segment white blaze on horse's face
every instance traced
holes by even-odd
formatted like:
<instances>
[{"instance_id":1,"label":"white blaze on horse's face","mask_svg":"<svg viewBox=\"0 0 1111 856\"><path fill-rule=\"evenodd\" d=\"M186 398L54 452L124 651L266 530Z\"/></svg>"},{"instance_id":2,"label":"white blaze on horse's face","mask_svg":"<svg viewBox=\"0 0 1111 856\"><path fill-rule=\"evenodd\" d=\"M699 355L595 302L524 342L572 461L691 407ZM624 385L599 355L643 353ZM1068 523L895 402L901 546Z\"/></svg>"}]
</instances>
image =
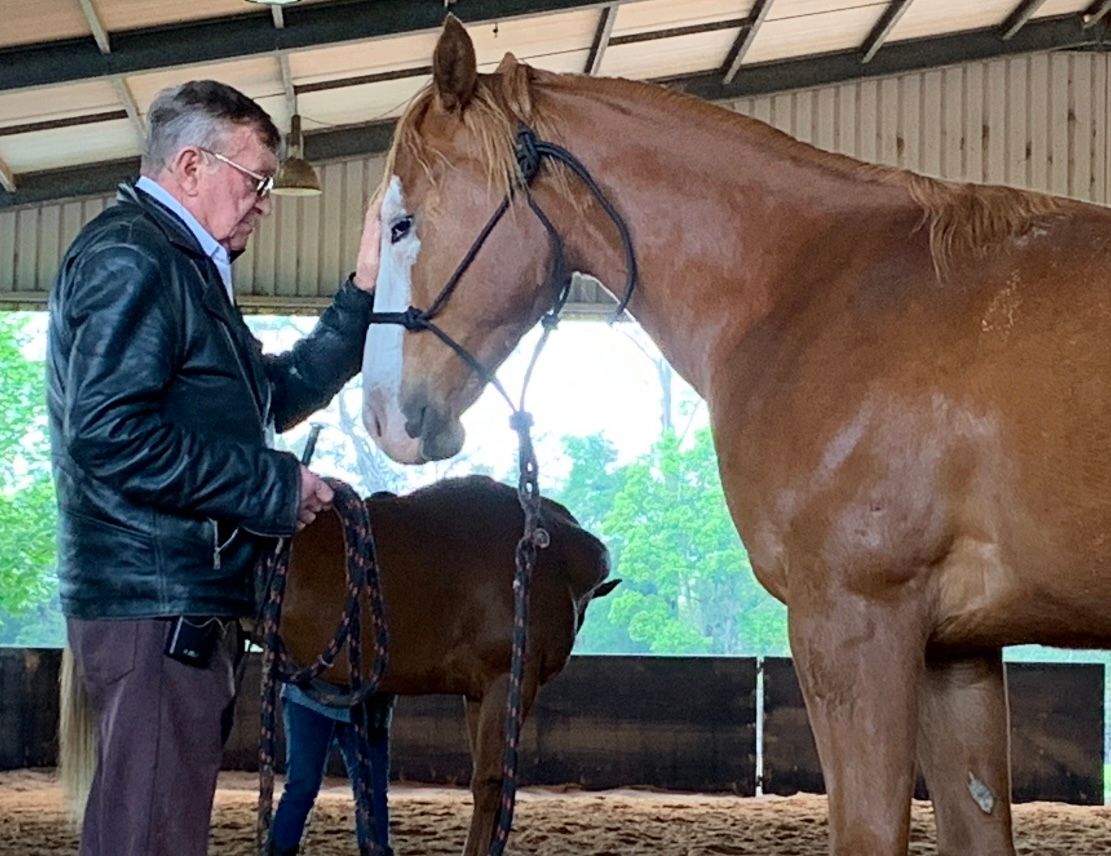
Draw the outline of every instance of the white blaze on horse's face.
<instances>
[{"instance_id":1,"label":"white blaze on horse's face","mask_svg":"<svg viewBox=\"0 0 1111 856\"><path fill-rule=\"evenodd\" d=\"M370 327L365 343L363 364L364 424L377 445L396 462L410 464L423 462L419 440L409 436L405 429L405 419L400 408L400 394L403 364L403 343L405 330L402 326L377 324ZM411 305L411 270L421 249L412 218L405 205L401 182L397 176L392 176L383 200L381 214L381 258L375 293L374 309L378 312L403 312Z\"/></svg>"}]
</instances>

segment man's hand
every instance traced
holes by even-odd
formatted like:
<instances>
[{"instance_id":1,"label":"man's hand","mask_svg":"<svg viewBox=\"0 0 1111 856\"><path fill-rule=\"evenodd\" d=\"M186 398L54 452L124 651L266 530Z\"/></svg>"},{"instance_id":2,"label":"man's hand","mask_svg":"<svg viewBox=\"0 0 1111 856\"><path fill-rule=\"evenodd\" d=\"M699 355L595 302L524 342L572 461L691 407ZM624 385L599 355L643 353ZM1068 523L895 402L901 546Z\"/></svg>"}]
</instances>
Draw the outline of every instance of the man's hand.
<instances>
[{"instance_id":1,"label":"man's hand","mask_svg":"<svg viewBox=\"0 0 1111 856\"><path fill-rule=\"evenodd\" d=\"M334 491L326 482L303 465L300 466L300 503L298 513L298 532L314 521L318 513L331 508L334 497Z\"/></svg>"},{"instance_id":2,"label":"man's hand","mask_svg":"<svg viewBox=\"0 0 1111 856\"><path fill-rule=\"evenodd\" d=\"M369 204L366 214L356 264L353 283L361 290L369 292L374 291L379 269L381 228L380 223L381 197L377 195Z\"/></svg>"}]
</instances>

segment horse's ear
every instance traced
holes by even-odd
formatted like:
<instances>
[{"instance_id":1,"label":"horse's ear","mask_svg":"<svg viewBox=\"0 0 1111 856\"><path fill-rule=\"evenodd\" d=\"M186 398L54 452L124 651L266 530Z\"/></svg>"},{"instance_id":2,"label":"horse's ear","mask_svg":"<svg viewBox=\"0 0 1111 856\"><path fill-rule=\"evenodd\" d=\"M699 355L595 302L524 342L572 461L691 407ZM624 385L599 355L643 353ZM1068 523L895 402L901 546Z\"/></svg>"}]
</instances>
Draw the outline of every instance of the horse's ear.
<instances>
[{"instance_id":1,"label":"horse's ear","mask_svg":"<svg viewBox=\"0 0 1111 856\"><path fill-rule=\"evenodd\" d=\"M518 62L512 53L506 53L497 69L497 75L500 82L503 94L513 113L519 119L526 122L531 120L532 108L530 86L530 69L528 65Z\"/></svg>"},{"instance_id":2,"label":"horse's ear","mask_svg":"<svg viewBox=\"0 0 1111 856\"><path fill-rule=\"evenodd\" d=\"M613 580L609 580L599 585L592 593L592 598L594 599L606 596L612 592L623 580L619 578Z\"/></svg>"},{"instance_id":3,"label":"horse's ear","mask_svg":"<svg viewBox=\"0 0 1111 856\"><path fill-rule=\"evenodd\" d=\"M433 73L434 87L440 104L446 112L462 112L473 96L477 83L477 62L473 43L461 22L454 15L448 14L433 55Z\"/></svg>"}]
</instances>

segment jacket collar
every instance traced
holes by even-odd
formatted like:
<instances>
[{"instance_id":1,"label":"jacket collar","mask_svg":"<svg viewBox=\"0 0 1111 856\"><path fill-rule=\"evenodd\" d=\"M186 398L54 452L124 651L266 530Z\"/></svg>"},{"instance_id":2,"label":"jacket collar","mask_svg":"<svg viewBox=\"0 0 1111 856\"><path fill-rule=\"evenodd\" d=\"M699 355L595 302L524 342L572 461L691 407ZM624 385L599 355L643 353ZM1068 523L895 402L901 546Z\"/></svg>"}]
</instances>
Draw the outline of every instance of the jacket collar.
<instances>
[{"instance_id":1,"label":"jacket collar","mask_svg":"<svg viewBox=\"0 0 1111 856\"><path fill-rule=\"evenodd\" d=\"M165 234L171 243L193 255L207 258L206 254L195 237L182 220L171 210L149 195L137 189L134 181L126 181L118 186L116 200L121 203L137 205L154 221Z\"/></svg>"}]
</instances>

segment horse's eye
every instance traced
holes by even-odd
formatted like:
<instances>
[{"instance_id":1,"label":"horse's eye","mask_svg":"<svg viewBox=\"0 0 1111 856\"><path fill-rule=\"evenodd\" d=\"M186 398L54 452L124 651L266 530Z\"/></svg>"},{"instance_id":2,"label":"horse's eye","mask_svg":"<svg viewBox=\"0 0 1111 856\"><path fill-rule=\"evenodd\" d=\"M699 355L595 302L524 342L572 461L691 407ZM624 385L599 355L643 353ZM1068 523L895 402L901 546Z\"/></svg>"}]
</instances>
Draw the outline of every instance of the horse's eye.
<instances>
[{"instance_id":1,"label":"horse's eye","mask_svg":"<svg viewBox=\"0 0 1111 856\"><path fill-rule=\"evenodd\" d=\"M395 244L408 234L412 225L412 216L407 216L398 220L392 224L390 233L391 243Z\"/></svg>"}]
</instances>

